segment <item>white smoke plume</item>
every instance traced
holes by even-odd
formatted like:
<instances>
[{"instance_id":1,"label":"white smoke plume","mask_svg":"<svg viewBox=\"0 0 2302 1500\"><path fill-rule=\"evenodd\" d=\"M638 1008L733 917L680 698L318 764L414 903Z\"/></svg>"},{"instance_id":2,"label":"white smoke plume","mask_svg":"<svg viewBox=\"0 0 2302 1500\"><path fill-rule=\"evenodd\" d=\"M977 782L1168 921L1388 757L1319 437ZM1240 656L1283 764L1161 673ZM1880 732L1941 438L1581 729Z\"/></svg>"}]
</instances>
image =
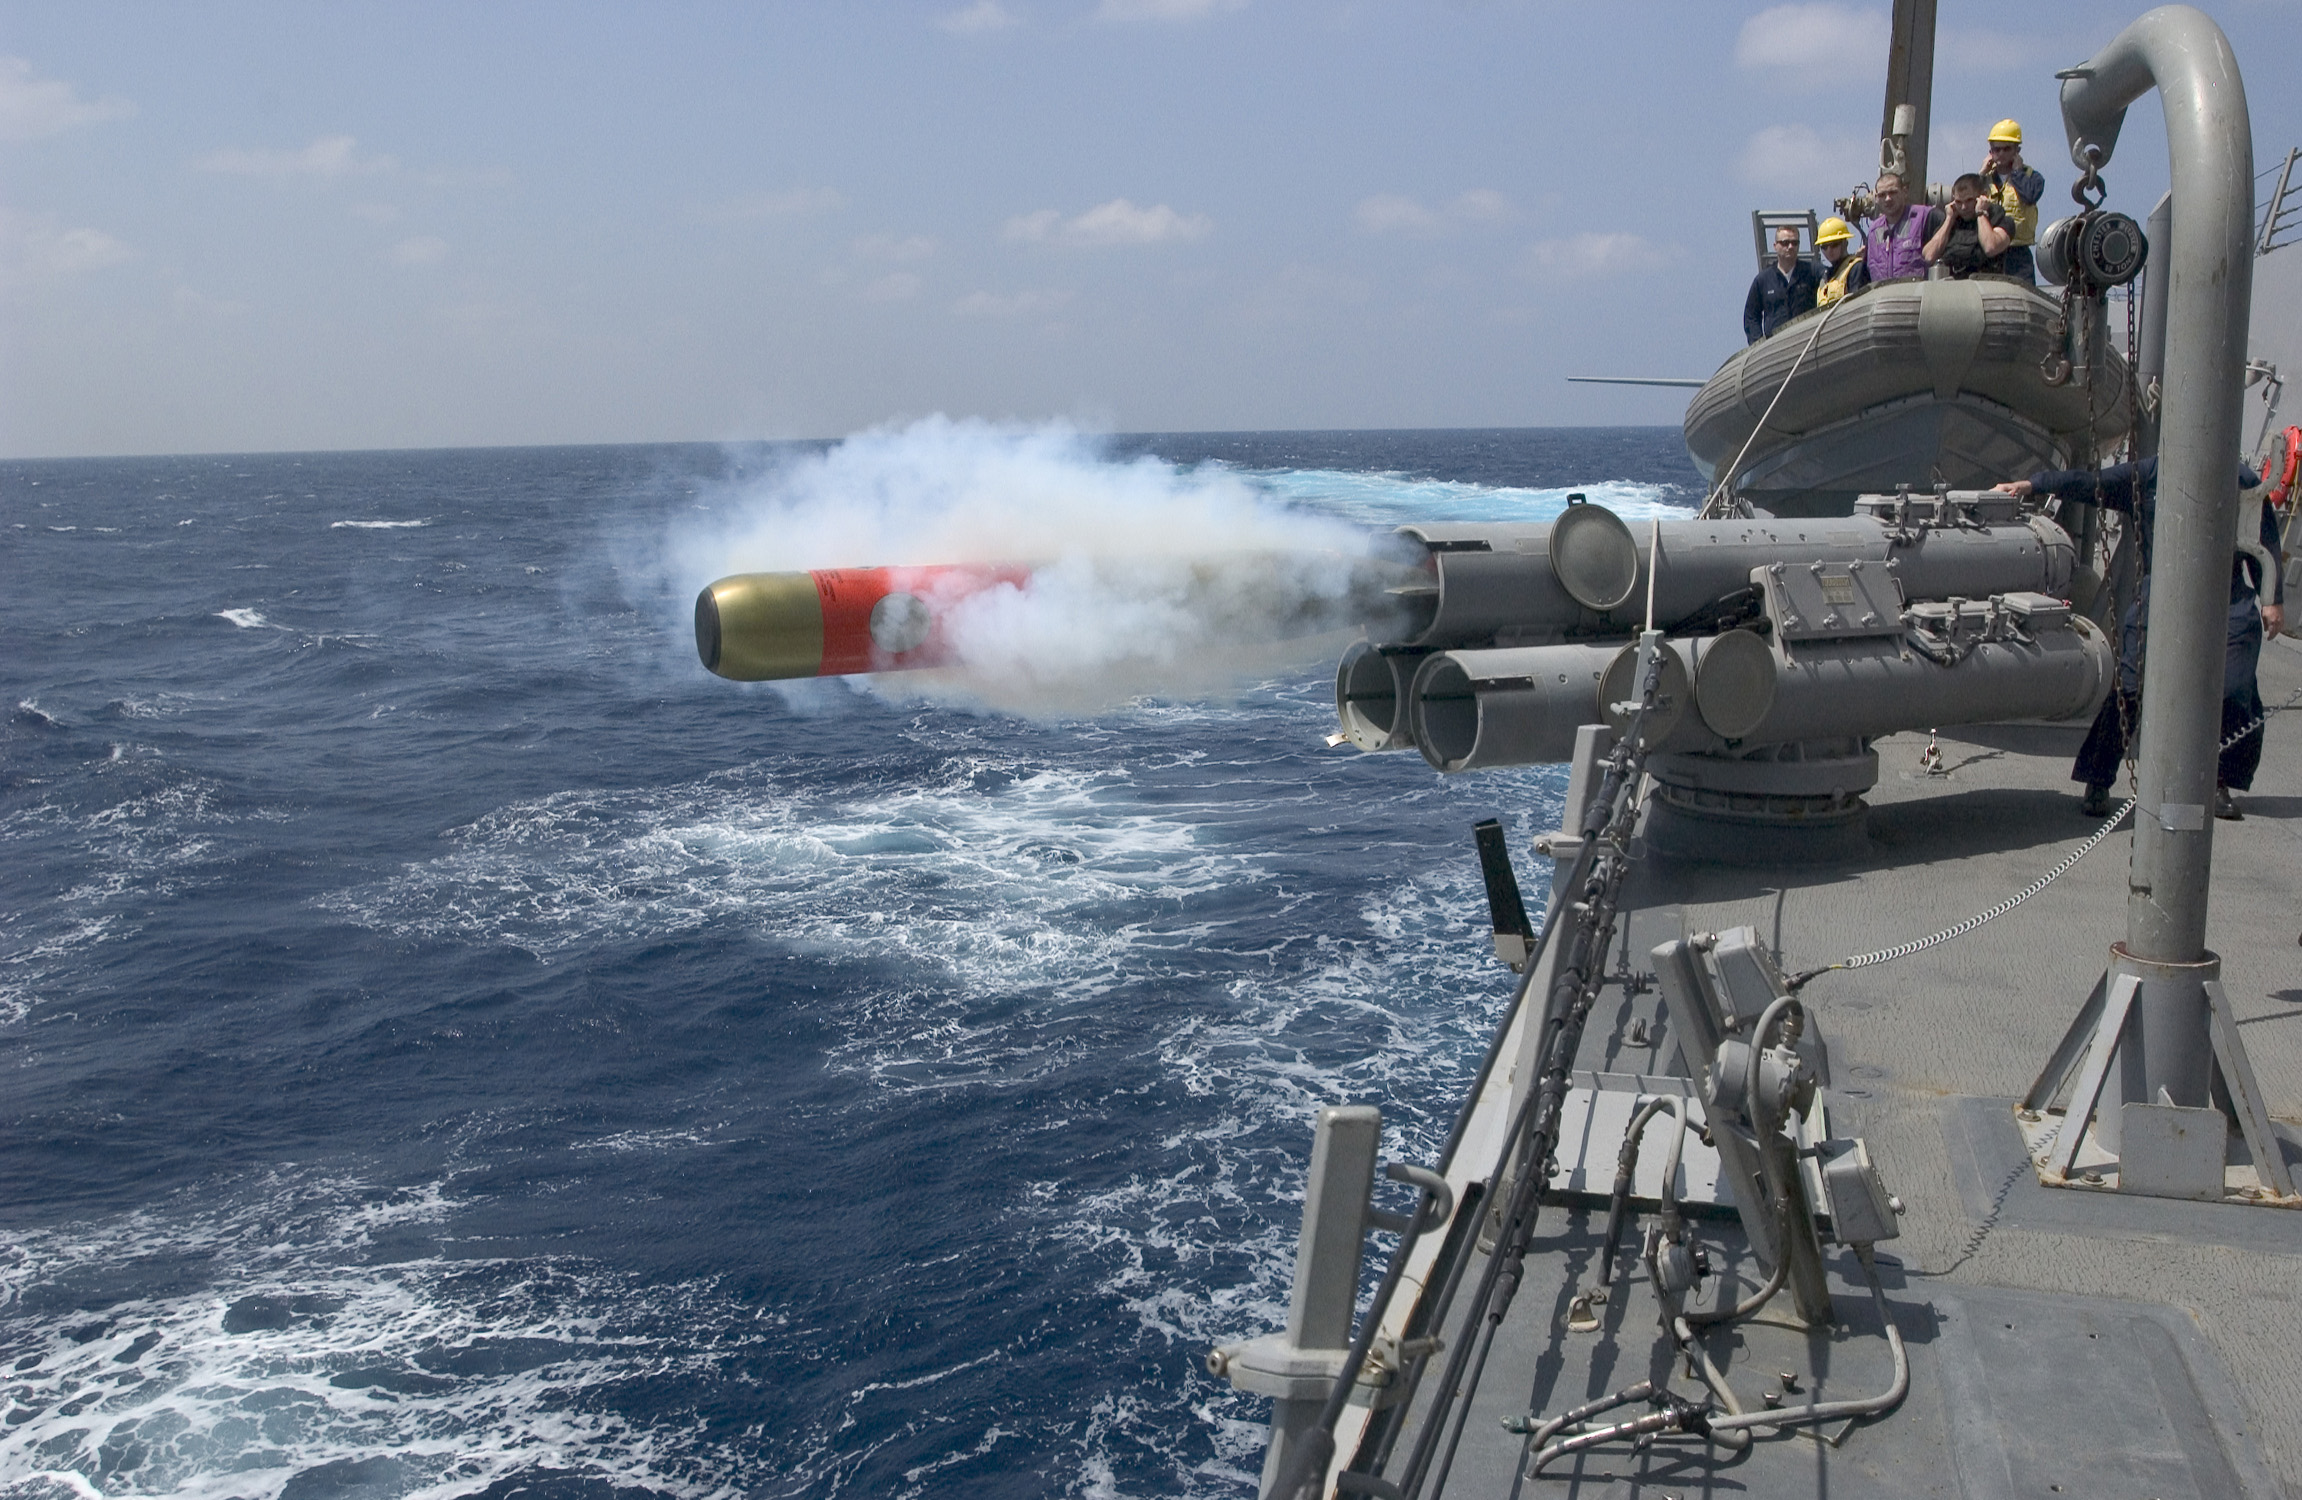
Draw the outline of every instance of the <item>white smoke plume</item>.
<instances>
[{"instance_id":1,"label":"white smoke plume","mask_svg":"<svg viewBox=\"0 0 2302 1500\"><path fill-rule=\"evenodd\" d=\"M958 602L943 619L956 659L949 667L866 678L874 691L1046 714L1087 712L1145 696L1203 697L1330 660L1366 610L1379 608L1393 570L1372 558L1366 529L1279 504L1241 475L1214 465L1182 470L1156 458L1114 459L1097 439L1062 424L1005 424L937 417L857 434L718 501L721 526L674 540L674 570L692 592L729 573L945 563L1014 563L1032 569L1025 586L1000 585Z\"/></svg>"}]
</instances>

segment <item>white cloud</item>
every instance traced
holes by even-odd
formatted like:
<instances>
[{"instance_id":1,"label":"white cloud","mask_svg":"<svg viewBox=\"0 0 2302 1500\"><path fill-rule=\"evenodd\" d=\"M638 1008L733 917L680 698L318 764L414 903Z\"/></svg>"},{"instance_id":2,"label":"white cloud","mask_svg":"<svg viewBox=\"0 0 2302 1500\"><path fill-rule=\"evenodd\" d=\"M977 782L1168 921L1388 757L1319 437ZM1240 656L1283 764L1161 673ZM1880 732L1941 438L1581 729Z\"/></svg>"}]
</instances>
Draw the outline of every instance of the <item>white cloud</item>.
<instances>
[{"instance_id":1,"label":"white cloud","mask_svg":"<svg viewBox=\"0 0 2302 1500\"><path fill-rule=\"evenodd\" d=\"M1841 192L1875 172L1878 152L1874 139L1851 133L1822 134L1804 123L1766 127L1752 136L1737 162L1738 177L1752 185L1784 192L1828 196Z\"/></svg>"},{"instance_id":2,"label":"white cloud","mask_svg":"<svg viewBox=\"0 0 2302 1500\"><path fill-rule=\"evenodd\" d=\"M1752 16L1742 27L1735 47L1735 63L1744 69L1767 70L1815 81L1865 79L1880 75L1885 65L1891 20L1883 10L1855 9L1831 3L1793 3L1773 6Z\"/></svg>"},{"instance_id":3,"label":"white cloud","mask_svg":"<svg viewBox=\"0 0 2302 1500\"><path fill-rule=\"evenodd\" d=\"M13 283L69 277L96 271L131 260L136 252L117 238L101 230L86 227L66 228L52 215L19 216L0 214L0 282Z\"/></svg>"},{"instance_id":4,"label":"white cloud","mask_svg":"<svg viewBox=\"0 0 2302 1500\"><path fill-rule=\"evenodd\" d=\"M726 200L704 211L704 218L717 221L738 221L809 217L835 211L846 205L843 196L831 188L799 188L785 191L744 195Z\"/></svg>"},{"instance_id":5,"label":"white cloud","mask_svg":"<svg viewBox=\"0 0 2302 1500\"><path fill-rule=\"evenodd\" d=\"M1362 200L1353 213L1361 232L1371 234L1401 233L1428 238L1468 225L1499 222L1511 216L1511 206L1503 194L1490 189L1474 189L1433 210L1414 197L1391 194L1374 195Z\"/></svg>"},{"instance_id":6,"label":"white cloud","mask_svg":"<svg viewBox=\"0 0 2302 1500\"><path fill-rule=\"evenodd\" d=\"M1933 180L1948 184L1958 173L1983 170L1987 155L1987 133L1998 117L1978 118L1931 119L1927 175ZM2056 119L2049 135L2035 136L2025 147L2025 160L2034 166L2038 163L2029 153L2035 151L2043 138L2050 170L2055 162L2068 160L2060 144L2059 123ZM2050 194L2045 216L2054 217L2053 201L2060 194Z\"/></svg>"},{"instance_id":7,"label":"white cloud","mask_svg":"<svg viewBox=\"0 0 2302 1500\"><path fill-rule=\"evenodd\" d=\"M975 0L972 4L939 17L934 24L941 30L956 35L978 34L1018 25L1018 18L997 0Z\"/></svg>"},{"instance_id":8,"label":"white cloud","mask_svg":"<svg viewBox=\"0 0 2302 1500\"><path fill-rule=\"evenodd\" d=\"M448 257L449 247L446 241L436 236L416 236L402 240L393 246L387 254L394 264L407 267L418 267L438 265Z\"/></svg>"},{"instance_id":9,"label":"white cloud","mask_svg":"<svg viewBox=\"0 0 2302 1500\"><path fill-rule=\"evenodd\" d=\"M1165 203L1143 208L1121 197L1089 209L1067 220L1057 210L1045 209L1009 220L1003 234L1010 241L1052 244L1080 249L1193 241L1207 236L1214 224L1205 214L1181 214Z\"/></svg>"},{"instance_id":10,"label":"white cloud","mask_svg":"<svg viewBox=\"0 0 2302 1500\"><path fill-rule=\"evenodd\" d=\"M997 294L985 291L972 292L954 302L950 311L957 316L1002 318L1050 312L1068 303L1074 294L1067 290L1029 290L1010 294Z\"/></svg>"},{"instance_id":11,"label":"white cloud","mask_svg":"<svg viewBox=\"0 0 2302 1500\"><path fill-rule=\"evenodd\" d=\"M281 180L304 178L331 180L352 176L397 172L399 163L387 154L361 158L356 152L356 139L348 134L319 137L301 150L227 149L211 153L194 163L200 171Z\"/></svg>"},{"instance_id":12,"label":"white cloud","mask_svg":"<svg viewBox=\"0 0 2302 1500\"><path fill-rule=\"evenodd\" d=\"M72 84L59 80L37 78L27 59L0 56L0 141L20 142L49 137L84 125L133 116L136 107L127 100L111 97L93 101L81 99Z\"/></svg>"},{"instance_id":13,"label":"white cloud","mask_svg":"<svg viewBox=\"0 0 2302 1500\"><path fill-rule=\"evenodd\" d=\"M1456 217L1466 222L1496 222L1511 216L1511 207L1503 193L1489 189L1474 189L1461 194L1450 206L1450 212Z\"/></svg>"},{"instance_id":14,"label":"white cloud","mask_svg":"<svg viewBox=\"0 0 2302 1500\"><path fill-rule=\"evenodd\" d=\"M1044 209L1010 219L1004 227L1003 237L1012 241L1040 242L1048 240L1058 230L1062 217L1058 210Z\"/></svg>"},{"instance_id":15,"label":"white cloud","mask_svg":"<svg viewBox=\"0 0 2302 1500\"><path fill-rule=\"evenodd\" d=\"M871 282L863 289L862 296L866 301L883 302L906 300L917 295L924 283L918 274L906 271L900 271L887 274Z\"/></svg>"},{"instance_id":16,"label":"white cloud","mask_svg":"<svg viewBox=\"0 0 2302 1500\"><path fill-rule=\"evenodd\" d=\"M74 274L120 263L133 258L133 253L125 244L106 232L91 228L76 228L62 231L44 242L45 257L49 268L64 274Z\"/></svg>"},{"instance_id":17,"label":"white cloud","mask_svg":"<svg viewBox=\"0 0 2302 1500\"><path fill-rule=\"evenodd\" d=\"M1095 16L1098 20L1110 22L1186 22L1202 19L1214 14L1242 8L1247 0L1100 0Z\"/></svg>"},{"instance_id":18,"label":"white cloud","mask_svg":"<svg viewBox=\"0 0 2302 1500\"><path fill-rule=\"evenodd\" d=\"M1641 236L1626 232L1587 232L1564 238L1538 241L1528 251L1528 268L1544 278L1593 279L1659 267L1668 259L1664 252Z\"/></svg>"},{"instance_id":19,"label":"white cloud","mask_svg":"<svg viewBox=\"0 0 2302 1500\"><path fill-rule=\"evenodd\" d=\"M930 237L921 235L901 236L875 234L858 237L850 243L854 253L862 258L888 262L907 262L928 259L937 250L937 241Z\"/></svg>"},{"instance_id":20,"label":"white cloud","mask_svg":"<svg viewBox=\"0 0 2302 1500\"><path fill-rule=\"evenodd\" d=\"M1432 234L1441 228L1439 217L1415 198L1401 195L1385 194L1367 197L1358 204L1354 216L1361 231L1370 234L1401 232L1412 234Z\"/></svg>"}]
</instances>

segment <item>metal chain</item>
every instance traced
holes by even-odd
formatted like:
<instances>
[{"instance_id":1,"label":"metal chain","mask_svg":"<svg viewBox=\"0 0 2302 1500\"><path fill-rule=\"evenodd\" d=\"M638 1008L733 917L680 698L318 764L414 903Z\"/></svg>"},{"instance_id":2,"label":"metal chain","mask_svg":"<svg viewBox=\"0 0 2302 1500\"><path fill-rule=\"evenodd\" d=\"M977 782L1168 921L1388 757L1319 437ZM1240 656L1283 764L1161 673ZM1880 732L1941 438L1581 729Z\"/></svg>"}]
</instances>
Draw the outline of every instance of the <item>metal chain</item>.
<instances>
[{"instance_id":1,"label":"metal chain","mask_svg":"<svg viewBox=\"0 0 2302 1500\"><path fill-rule=\"evenodd\" d=\"M2043 384L2052 387L2059 387L2068 383L2073 374L2073 363L2067 356L2072 304L2077 295L2077 284L2074 280L2065 285L2053 328L2048 353L2041 359L2039 367Z\"/></svg>"},{"instance_id":2,"label":"metal chain","mask_svg":"<svg viewBox=\"0 0 2302 1500\"><path fill-rule=\"evenodd\" d=\"M2024 890L1935 934L1870 953L1854 956L1796 975L1787 982L1793 993L1824 973L1870 967L1908 957L1960 937L2009 912L2036 896L2103 842L2137 806L2139 796L2130 796L2090 838ZM2226 751L2264 725L2270 717L2302 703L2302 690L2284 704L2264 712L2220 742L2217 753Z\"/></svg>"},{"instance_id":3,"label":"metal chain","mask_svg":"<svg viewBox=\"0 0 2302 1500\"><path fill-rule=\"evenodd\" d=\"M2125 621L2119 620L2118 661L2114 669L2113 684L2122 756L2129 792L2138 797L2139 790L2137 737L2123 683L2123 663L2126 645ZM2135 511L2122 524L2122 570L2128 572L2133 591L2128 603L2139 594L2143 578L2140 502L2141 482L2138 471L2134 479ZM2138 361L2137 324L2134 305L2134 283L2129 283L2127 369L2132 403L2127 442L2130 461L2138 463L2138 446L2133 440L2142 418L2139 389L2134 373ZM2096 470L2097 522L2099 527L2100 470ZM2146 635L2137 642L2137 656L2146 649ZM2138 618L2133 629L2144 633L2146 621ZM2137 691L2140 684L2141 661L2137 661ZM2093 422L2090 392L2089 427Z\"/></svg>"}]
</instances>

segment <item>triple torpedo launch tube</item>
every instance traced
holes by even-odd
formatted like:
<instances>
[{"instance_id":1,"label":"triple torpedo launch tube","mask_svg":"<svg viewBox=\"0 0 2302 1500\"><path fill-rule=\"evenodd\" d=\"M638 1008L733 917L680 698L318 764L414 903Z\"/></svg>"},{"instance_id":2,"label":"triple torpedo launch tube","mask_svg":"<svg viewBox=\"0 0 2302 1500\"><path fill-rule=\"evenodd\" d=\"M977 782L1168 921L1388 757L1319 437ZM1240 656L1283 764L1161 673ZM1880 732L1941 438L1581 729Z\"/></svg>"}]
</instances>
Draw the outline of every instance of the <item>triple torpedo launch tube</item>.
<instances>
[{"instance_id":1,"label":"triple torpedo launch tube","mask_svg":"<svg viewBox=\"0 0 2302 1500\"><path fill-rule=\"evenodd\" d=\"M698 654L705 668L727 679L753 681L900 670L941 665L950 658L944 616L960 600L1003 584L1019 588L1030 578L1028 568L962 564L733 575L715 582L698 595L695 621Z\"/></svg>"}]
</instances>

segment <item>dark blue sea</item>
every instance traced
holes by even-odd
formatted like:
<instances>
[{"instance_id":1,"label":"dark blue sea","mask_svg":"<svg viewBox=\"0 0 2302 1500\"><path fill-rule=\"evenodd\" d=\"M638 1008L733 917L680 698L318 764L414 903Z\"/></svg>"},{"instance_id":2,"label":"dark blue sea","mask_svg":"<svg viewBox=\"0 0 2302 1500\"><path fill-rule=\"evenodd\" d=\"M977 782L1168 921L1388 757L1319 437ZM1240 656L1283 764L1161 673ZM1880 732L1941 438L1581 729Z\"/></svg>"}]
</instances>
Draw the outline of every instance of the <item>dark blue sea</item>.
<instances>
[{"instance_id":1,"label":"dark blue sea","mask_svg":"<svg viewBox=\"0 0 2302 1500\"><path fill-rule=\"evenodd\" d=\"M1522 842L1557 817L1555 769L1442 779L1416 757L1331 749L1333 643L1176 674L1154 621L1058 681L725 683L696 664L689 613L713 570L891 561L821 552L999 495L1114 527L1198 524L1379 528L1422 517L1544 518L1575 488L1637 517L1700 498L1675 428L1091 437L947 424L824 444L214 456L0 463L0 1496L435 1497L1252 1495L1265 1409L1203 1374L1207 1347L1281 1324L1313 1109L1331 1101L1381 1104L1390 1158L1429 1157L1508 988L1489 949L1470 825L1498 815ZM981 483L937 489L959 449Z\"/></svg>"}]
</instances>

